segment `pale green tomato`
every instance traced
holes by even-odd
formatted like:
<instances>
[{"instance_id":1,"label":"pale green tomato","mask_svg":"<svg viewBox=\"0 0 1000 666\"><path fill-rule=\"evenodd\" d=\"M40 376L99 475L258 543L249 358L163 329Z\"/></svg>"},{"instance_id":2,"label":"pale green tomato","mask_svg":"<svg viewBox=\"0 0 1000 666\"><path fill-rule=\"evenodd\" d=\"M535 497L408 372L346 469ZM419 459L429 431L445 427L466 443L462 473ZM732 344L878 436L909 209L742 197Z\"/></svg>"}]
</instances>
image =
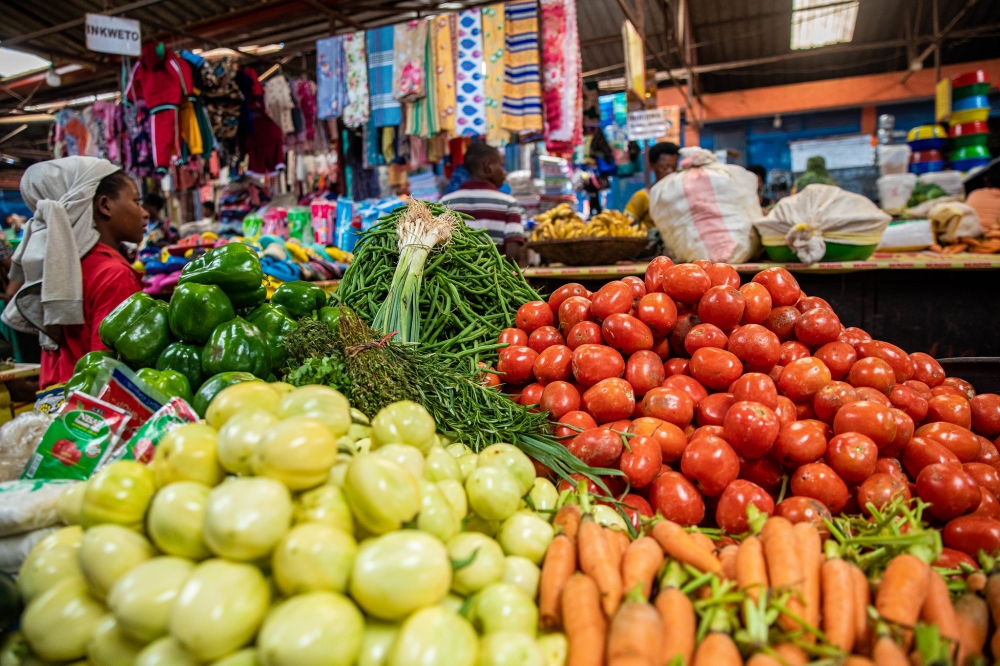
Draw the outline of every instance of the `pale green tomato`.
<instances>
[{"instance_id":1,"label":"pale green tomato","mask_svg":"<svg viewBox=\"0 0 1000 666\"><path fill-rule=\"evenodd\" d=\"M309 385L294 390L284 395L278 406L277 415L283 419L293 416L299 415L312 417L322 422L336 438L348 432L352 423L350 404L344 395L329 387L318 385Z\"/></svg>"},{"instance_id":2,"label":"pale green tomato","mask_svg":"<svg viewBox=\"0 0 1000 666\"><path fill-rule=\"evenodd\" d=\"M143 648L145 643L136 640L125 633L113 615L108 614L104 617L95 628L87 647L88 663L94 666L131 666L139 653Z\"/></svg>"},{"instance_id":3,"label":"pale green tomato","mask_svg":"<svg viewBox=\"0 0 1000 666\"><path fill-rule=\"evenodd\" d=\"M609 506L601 504L593 506L593 516L595 521L603 526L610 528L619 530L628 533L628 528L626 522L616 510Z\"/></svg>"},{"instance_id":4,"label":"pale green tomato","mask_svg":"<svg viewBox=\"0 0 1000 666\"><path fill-rule=\"evenodd\" d=\"M327 591L317 591L297 596L280 604L267 616L257 639L257 650L262 666L351 666L359 655L363 640L364 618L352 601L343 595Z\"/></svg>"},{"instance_id":5,"label":"pale green tomato","mask_svg":"<svg viewBox=\"0 0 1000 666\"><path fill-rule=\"evenodd\" d=\"M119 629L137 641L149 642L167 633L170 613L181 589L195 566L190 560L174 557L155 557L140 564L121 577L111 589L107 601L108 608L117 620Z\"/></svg>"},{"instance_id":6,"label":"pale green tomato","mask_svg":"<svg viewBox=\"0 0 1000 666\"><path fill-rule=\"evenodd\" d=\"M437 486L445 496L452 508L457 518L461 521L468 513L468 502L464 487L460 481L452 479L444 479L436 483Z\"/></svg>"},{"instance_id":7,"label":"pale green tomato","mask_svg":"<svg viewBox=\"0 0 1000 666\"><path fill-rule=\"evenodd\" d=\"M350 584L351 595L367 613L381 619L399 620L419 608L439 603L446 596L451 584L452 570L447 551L442 543L430 535L414 530L402 530L371 539L362 543L355 561Z\"/></svg>"},{"instance_id":8,"label":"pale green tomato","mask_svg":"<svg viewBox=\"0 0 1000 666\"><path fill-rule=\"evenodd\" d=\"M449 593L441 603L440 606L452 612L457 613L461 610L465 603L465 599L453 593Z\"/></svg>"},{"instance_id":9,"label":"pale green tomato","mask_svg":"<svg viewBox=\"0 0 1000 666\"><path fill-rule=\"evenodd\" d=\"M448 556L454 565L468 563L455 570L452 579L452 590L461 596L467 596L493 583L500 581L503 575L505 565L503 552L500 546L495 540L484 534L473 532L465 532L454 537L447 544Z\"/></svg>"},{"instance_id":10,"label":"pale green tomato","mask_svg":"<svg viewBox=\"0 0 1000 666\"><path fill-rule=\"evenodd\" d=\"M290 526L292 513L292 501L287 487L276 480L258 477L242 477L227 481L211 491L206 504L203 531L204 540L209 549L218 556L240 561L250 561L267 556Z\"/></svg>"},{"instance_id":11,"label":"pale green tomato","mask_svg":"<svg viewBox=\"0 0 1000 666\"><path fill-rule=\"evenodd\" d=\"M352 407L350 410L351 415L353 424L361 425L370 426L370 418L359 409Z\"/></svg>"},{"instance_id":12,"label":"pale green tomato","mask_svg":"<svg viewBox=\"0 0 1000 666\"><path fill-rule=\"evenodd\" d=\"M482 518L474 513L469 513L465 519L464 532L481 533L490 537L495 538L499 530L501 523L500 521L489 521Z\"/></svg>"},{"instance_id":13,"label":"pale green tomato","mask_svg":"<svg viewBox=\"0 0 1000 666\"><path fill-rule=\"evenodd\" d=\"M270 594L267 582L259 569L251 565L211 559L197 565L190 575L172 609L169 624L170 633L196 660L207 661L217 659L246 645L254 636L269 606Z\"/></svg>"},{"instance_id":14,"label":"pale green tomato","mask_svg":"<svg viewBox=\"0 0 1000 666\"><path fill-rule=\"evenodd\" d=\"M417 529L430 534L445 542L459 532L461 527L460 520L451 504L441 490L432 482L422 479L419 481L421 493L421 510L417 517Z\"/></svg>"},{"instance_id":15,"label":"pale green tomato","mask_svg":"<svg viewBox=\"0 0 1000 666\"><path fill-rule=\"evenodd\" d=\"M134 666L199 666L199 662L185 650L174 638L167 636L148 645L137 656Z\"/></svg>"},{"instance_id":16,"label":"pale green tomato","mask_svg":"<svg viewBox=\"0 0 1000 666\"><path fill-rule=\"evenodd\" d=\"M21 628L33 652L42 659L53 661L69 661L82 658L86 655L87 645L94 630L105 614L103 606L88 594L86 582L82 578L74 576L62 580L34 599L27 607L21 619Z\"/></svg>"},{"instance_id":17,"label":"pale green tomato","mask_svg":"<svg viewBox=\"0 0 1000 666\"><path fill-rule=\"evenodd\" d=\"M346 479L346 474L353 456L347 454L339 453L337 458L337 462L331 468L327 484L343 487Z\"/></svg>"},{"instance_id":18,"label":"pale green tomato","mask_svg":"<svg viewBox=\"0 0 1000 666\"><path fill-rule=\"evenodd\" d=\"M211 489L204 484L193 482L178 482L162 488L153 499L147 518L147 532L157 548L167 554L194 560L201 560L211 556L203 537L203 525L206 506Z\"/></svg>"},{"instance_id":19,"label":"pale green tomato","mask_svg":"<svg viewBox=\"0 0 1000 666\"><path fill-rule=\"evenodd\" d=\"M279 381L277 382L269 382L268 385L278 392L280 396L282 396L296 389L296 387L286 382Z\"/></svg>"},{"instance_id":20,"label":"pale green tomato","mask_svg":"<svg viewBox=\"0 0 1000 666\"><path fill-rule=\"evenodd\" d=\"M372 435L373 449L392 443L408 444L416 447L425 455L436 442L436 426L434 420L423 406L411 401L399 401L386 406L372 419Z\"/></svg>"},{"instance_id":21,"label":"pale green tomato","mask_svg":"<svg viewBox=\"0 0 1000 666\"><path fill-rule=\"evenodd\" d=\"M538 620L538 610L533 600L526 595L518 586L502 582L498 582L487 586L478 592L474 601L474 614L477 624L485 635L501 631L525 632L532 637L536 635Z\"/></svg>"},{"instance_id":22,"label":"pale green tomato","mask_svg":"<svg viewBox=\"0 0 1000 666\"><path fill-rule=\"evenodd\" d=\"M478 654L478 638L472 625L462 616L439 606L431 606L417 611L403 623L388 660L389 666L423 666L429 664L436 666L475 666Z\"/></svg>"},{"instance_id":23,"label":"pale green tomato","mask_svg":"<svg viewBox=\"0 0 1000 666\"><path fill-rule=\"evenodd\" d=\"M544 666L565 666L568 654L568 641L563 633L556 632L539 636L536 641L542 652Z\"/></svg>"},{"instance_id":24,"label":"pale green tomato","mask_svg":"<svg viewBox=\"0 0 1000 666\"><path fill-rule=\"evenodd\" d=\"M16 631L7 635L0 649L0 666L56 666L53 662L46 661L39 658L30 652L30 648L22 632Z\"/></svg>"},{"instance_id":25,"label":"pale green tomato","mask_svg":"<svg viewBox=\"0 0 1000 666\"><path fill-rule=\"evenodd\" d=\"M232 474L251 474L251 456L259 444L266 430L280 421L272 412L256 409L251 409L233 414L219 431L217 445L217 454L222 467Z\"/></svg>"},{"instance_id":26,"label":"pale green tomato","mask_svg":"<svg viewBox=\"0 0 1000 666\"><path fill-rule=\"evenodd\" d=\"M228 387L219 392L212 401L206 411L206 422L215 429L221 429L233 415L249 410L270 412L274 412L278 405L282 394L275 389L275 385L260 381L253 381L236 384Z\"/></svg>"},{"instance_id":27,"label":"pale green tomato","mask_svg":"<svg viewBox=\"0 0 1000 666\"><path fill-rule=\"evenodd\" d=\"M214 486L221 482L226 473L220 464L217 452L218 433L214 428L202 423L193 423L184 425L168 433L156 447L151 467L155 476L157 488L162 488L169 484L181 481L194 481L210 486Z\"/></svg>"},{"instance_id":28,"label":"pale green tomato","mask_svg":"<svg viewBox=\"0 0 1000 666\"><path fill-rule=\"evenodd\" d=\"M457 459L466 454L474 454L471 448L462 443L456 442L443 447L447 452Z\"/></svg>"},{"instance_id":29,"label":"pale green tomato","mask_svg":"<svg viewBox=\"0 0 1000 666\"><path fill-rule=\"evenodd\" d=\"M536 478L533 483L533 487L527 496L531 499L531 505L534 511L540 512L542 517L553 517L556 510L559 497L558 491L555 485L547 479L543 478Z\"/></svg>"},{"instance_id":30,"label":"pale green tomato","mask_svg":"<svg viewBox=\"0 0 1000 666\"><path fill-rule=\"evenodd\" d=\"M102 524L86 530L80 545L79 556L80 567L93 595L99 600L103 601L110 590L119 578L136 566L152 558L155 553L154 548L144 536L118 525L110 524Z\"/></svg>"},{"instance_id":31,"label":"pale green tomato","mask_svg":"<svg viewBox=\"0 0 1000 666\"><path fill-rule=\"evenodd\" d=\"M479 453L477 467L498 467L506 469L514 475L521 487L521 495L528 493L532 488L536 475L535 469L529 457L515 446L508 444L495 444L488 447Z\"/></svg>"},{"instance_id":32,"label":"pale green tomato","mask_svg":"<svg viewBox=\"0 0 1000 666\"><path fill-rule=\"evenodd\" d=\"M394 623L387 623L367 618L366 621L362 646L357 662L357 666L384 666L387 662L390 651L401 626Z\"/></svg>"},{"instance_id":33,"label":"pale green tomato","mask_svg":"<svg viewBox=\"0 0 1000 666\"><path fill-rule=\"evenodd\" d=\"M540 573L540 567L527 558L512 555L505 558L505 568L502 581L515 585L519 588L532 600L537 598Z\"/></svg>"},{"instance_id":34,"label":"pale green tomato","mask_svg":"<svg viewBox=\"0 0 1000 666\"><path fill-rule=\"evenodd\" d=\"M478 464L478 456L474 453L470 452L460 456L456 459L459 465L460 477L463 482L474 472Z\"/></svg>"},{"instance_id":35,"label":"pale green tomato","mask_svg":"<svg viewBox=\"0 0 1000 666\"><path fill-rule=\"evenodd\" d=\"M369 438L372 430L370 425L365 425L354 423L352 423L346 435L352 442L356 442L362 439Z\"/></svg>"},{"instance_id":36,"label":"pale green tomato","mask_svg":"<svg viewBox=\"0 0 1000 666\"><path fill-rule=\"evenodd\" d=\"M312 522L299 525L289 530L275 548L272 558L272 570L276 584L284 596L324 590L341 593L345 592L357 550L357 544L350 534L324 523Z\"/></svg>"},{"instance_id":37,"label":"pale green tomato","mask_svg":"<svg viewBox=\"0 0 1000 666\"><path fill-rule=\"evenodd\" d=\"M350 534L354 528L353 519L344 494L339 486L327 484L300 494L293 503L293 522L297 524L312 522L324 523Z\"/></svg>"},{"instance_id":38,"label":"pale green tomato","mask_svg":"<svg viewBox=\"0 0 1000 666\"><path fill-rule=\"evenodd\" d=\"M251 466L255 475L277 479L293 491L304 490L318 486L327 481L330 469L336 461L337 449L335 438L324 423L310 416L292 416L272 426L265 431L259 444L251 455Z\"/></svg>"},{"instance_id":39,"label":"pale green tomato","mask_svg":"<svg viewBox=\"0 0 1000 666\"><path fill-rule=\"evenodd\" d=\"M78 554L84 531L78 526L69 526L49 535L34 546L21 566L17 579L18 589L23 600L27 604L61 580L68 577L82 577L82 571L79 565Z\"/></svg>"},{"instance_id":40,"label":"pale green tomato","mask_svg":"<svg viewBox=\"0 0 1000 666\"><path fill-rule=\"evenodd\" d=\"M390 443L380 447L373 453L380 455L389 459L405 468L414 478L419 479L423 478L425 464L424 457L420 450L410 445Z\"/></svg>"},{"instance_id":41,"label":"pale green tomato","mask_svg":"<svg viewBox=\"0 0 1000 666\"><path fill-rule=\"evenodd\" d=\"M255 648L246 648L213 662L210 666L262 666Z\"/></svg>"},{"instance_id":42,"label":"pale green tomato","mask_svg":"<svg viewBox=\"0 0 1000 666\"><path fill-rule=\"evenodd\" d=\"M478 666L545 666L544 658L542 652L533 636L525 633L509 631L501 631L484 636L481 642Z\"/></svg>"},{"instance_id":43,"label":"pale green tomato","mask_svg":"<svg viewBox=\"0 0 1000 666\"><path fill-rule=\"evenodd\" d=\"M470 507L477 515L487 520L502 521L514 514L524 492L514 475L504 468L496 466L479 466L466 480L465 485Z\"/></svg>"},{"instance_id":44,"label":"pale green tomato","mask_svg":"<svg viewBox=\"0 0 1000 666\"><path fill-rule=\"evenodd\" d=\"M540 564L554 536L554 529L551 524L529 511L519 511L502 523L498 537L498 541L508 555L516 555L524 557L536 564Z\"/></svg>"},{"instance_id":45,"label":"pale green tomato","mask_svg":"<svg viewBox=\"0 0 1000 666\"><path fill-rule=\"evenodd\" d=\"M81 514L84 496L88 483L87 481L70 484L62 492L59 497L57 502L56 511L57 515L62 522L67 525L79 525L81 518Z\"/></svg>"},{"instance_id":46,"label":"pale green tomato","mask_svg":"<svg viewBox=\"0 0 1000 666\"><path fill-rule=\"evenodd\" d=\"M364 455L370 453L372 450L372 441L370 437L366 437L358 440L354 443L354 455L360 454Z\"/></svg>"},{"instance_id":47,"label":"pale green tomato","mask_svg":"<svg viewBox=\"0 0 1000 666\"><path fill-rule=\"evenodd\" d=\"M358 524L374 534L382 534L400 529L402 525L413 519L420 509L420 492L417 479L403 467L389 459L378 455L363 455L355 458L349 466L343 488L347 501Z\"/></svg>"},{"instance_id":48,"label":"pale green tomato","mask_svg":"<svg viewBox=\"0 0 1000 666\"><path fill-rule=\"evenodd\" d=\"M452 480L462 480L460 468L456 459L452 456L444 449L438 446L436 446L431 449L426 458L424 469L424 477L429 480L435 482L447 479Z\"/></svg>"},{"instance_id":49,"label":"pale green tomato","mask_svg":"<svg viewBox=\"0 0 1000 666\"><path fill-rule=\"evenodd\" d=\"M88 482L85 487L80 513L80 524L85 528L104 523L113 523L138 531L142 529L143 519L152 498L156 491L154 475L146 465L133 461L119 461L101 468Z\"/></svg>"}]
</instances>

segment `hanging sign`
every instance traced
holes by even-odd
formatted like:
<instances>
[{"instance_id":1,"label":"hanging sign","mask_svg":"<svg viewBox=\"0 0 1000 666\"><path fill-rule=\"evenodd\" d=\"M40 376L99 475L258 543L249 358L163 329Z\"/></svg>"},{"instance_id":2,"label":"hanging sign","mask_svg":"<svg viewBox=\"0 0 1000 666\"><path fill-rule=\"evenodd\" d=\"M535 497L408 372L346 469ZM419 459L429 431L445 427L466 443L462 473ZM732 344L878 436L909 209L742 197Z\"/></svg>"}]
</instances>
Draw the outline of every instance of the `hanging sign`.
<instances>
[{"instance_id":1,"label":"hanging sign","mask_svg":"<svg viewBox=\"0 0 1000 666\"><path fill-rule=\"evenodd\" d=\"M936 122L941 123L947 121L952 111L951 79L946 77L937 83L935 89L935 118Z\"/></svg>"},{"instance_id":2,"label":"hanging sign","mask_svg":"<svg viewBox=\"0 0 1000 666\"><path fill-rule=\"evenodd\" d=\"M138 20L115 17L98 14L87 13L85 21L86 37L86 45L89 50L97 52L130 56L141 56L141 39L140 24Z\"/></svg>"},{"instance_id":3,"label":"hanging sign","mask_svg":"<svg viewBox=\"0 0 1000 666\"><path fill-rule=\"evenodd\" d=\"M629 20L625 20L622 27L623 44L626 70L625 77L627 93L636 100L644 101L646 96L646 73L643 41L639 33Z\"/></svg>"},{"instance_id":4,"label":"hanging sign","mask_svg":"<svg viewBox=\"0 0 1000 666\"><path fill-rule=\"evenodd\" d=\"M657 139L668 132L668 121L662 108L644 110L628 112L626 132L629 140L636 141L650 139Z\"/></svg>"}]
</instances>

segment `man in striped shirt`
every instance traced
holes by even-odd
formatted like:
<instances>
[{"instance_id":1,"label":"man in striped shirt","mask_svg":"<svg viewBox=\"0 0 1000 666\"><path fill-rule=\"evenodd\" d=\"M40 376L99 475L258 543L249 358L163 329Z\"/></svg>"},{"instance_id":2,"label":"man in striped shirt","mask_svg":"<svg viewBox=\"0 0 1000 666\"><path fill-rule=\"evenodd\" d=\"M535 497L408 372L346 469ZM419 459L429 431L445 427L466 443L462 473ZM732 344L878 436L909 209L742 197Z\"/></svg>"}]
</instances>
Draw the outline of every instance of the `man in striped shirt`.
<instances>
[{"instance_id":1,"label":"man in striped shirt","mask_svg":"<svg viewBox=\"0 0 1000 666\"><path fill-rule=\"evenodd\" d=\"M499 191L506 178L503 158L498 150L485 143L477 142L471 144L465 153L464 164L470 175L470 180L462 184L459 189L443 196L440 201L451 209L472 216L473 220L466 220L468 226L486 231L497 246L500 252L516 263L524 240L524 232L520 207L514 197Z\"/></svg>"}]
</instances>

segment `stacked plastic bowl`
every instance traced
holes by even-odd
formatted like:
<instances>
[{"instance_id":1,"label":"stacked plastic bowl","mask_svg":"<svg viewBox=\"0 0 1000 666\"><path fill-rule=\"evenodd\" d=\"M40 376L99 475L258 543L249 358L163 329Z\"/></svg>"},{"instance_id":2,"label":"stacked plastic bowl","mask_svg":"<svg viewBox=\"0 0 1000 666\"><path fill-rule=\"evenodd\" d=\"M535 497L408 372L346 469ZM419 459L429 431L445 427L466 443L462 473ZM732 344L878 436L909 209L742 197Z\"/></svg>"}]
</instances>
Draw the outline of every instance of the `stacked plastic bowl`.
<instances>
[{"instance_id":1,"label":"stacked plastic bowl","mask_svg":"<svg viewBox=\"0 0 1000 666\"><path fill-rule=\"evenodd\" d=\"M950 160L952 168L959 171L966 171L988 164L991 156L987 146L988 133L987 122L990 110L987 94L990 85L985 70L976 70L955 77L952 82L952 111L949 120L952 149Z\"/></svg>"},{"instance_id":2,"label":"stacked plastic bowl","mask_svg":"<svg viewBox=\"0 0 1000 666\"><path fill-rule=\"evenodd\" d=\"M941 151L946 139L946 133L940 125L923 125L912 128L908 133L907 139L911 152L909 171L918 175L931 172L936 172L944 170L944 164Z\"/></svg>"}]
</instances>

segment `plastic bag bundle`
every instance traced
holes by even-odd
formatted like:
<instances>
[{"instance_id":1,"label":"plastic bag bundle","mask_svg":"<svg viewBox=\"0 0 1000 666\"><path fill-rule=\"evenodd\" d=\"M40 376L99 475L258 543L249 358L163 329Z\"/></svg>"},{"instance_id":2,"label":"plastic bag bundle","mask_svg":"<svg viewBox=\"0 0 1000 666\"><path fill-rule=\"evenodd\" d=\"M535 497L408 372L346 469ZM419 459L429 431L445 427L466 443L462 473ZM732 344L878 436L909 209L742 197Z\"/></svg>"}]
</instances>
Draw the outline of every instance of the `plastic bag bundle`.
<instances>
[{"instance_id":1,"label":"plastic bag bundle","mask_svg":"<svg viewBox=\"0 0 1000 666\"><path fill-rule=\"evenodd\" d=\"M64 480L19 480L0 483L0 537L4 537L29 532L61 523L56 510L59 497L68 484L77 482Z\"/></svg>"},{"instance_id":2,"label":"plastic bag bundle","mask_svg":"<svg viewBox=\"0 0 1000 666\"><path fill-rule=\"evenodd\" d=\"M16 574L35 545L47 536L61 529L60 527L48 527L21 534L0 538L0 572L11 574Z\"/></svg>"},{"instance_id":3,"label":"plastic bag bundle","mask_svg":"<svg viewBox=\"0 0 1000 666\"><path fill-rule=\"evenodd\" d=\"M34 453L46 429L52 420L51 416L35 412L29 412L20 415L0 427L0 482L16 480L20 477L27 463Z\"/></svg>"}]
</instances>

